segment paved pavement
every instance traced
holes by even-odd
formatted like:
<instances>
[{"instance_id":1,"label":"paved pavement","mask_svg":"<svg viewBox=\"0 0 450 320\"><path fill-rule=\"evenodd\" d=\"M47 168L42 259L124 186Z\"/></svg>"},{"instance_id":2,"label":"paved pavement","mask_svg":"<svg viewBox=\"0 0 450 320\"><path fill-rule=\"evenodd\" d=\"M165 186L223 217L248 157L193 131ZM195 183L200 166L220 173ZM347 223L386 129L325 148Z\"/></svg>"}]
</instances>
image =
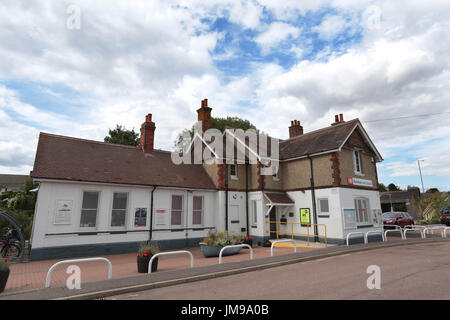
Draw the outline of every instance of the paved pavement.
<instances>
[{"instance_id":1,"label":"paved pavement","mask_svg":"<svg viewBox=\"0 0 450 320\"><path fill-rule=\"evenodd\" d=\"M10 275L4 293L5 294L21 291L43 288L45 284L45 280L47 272L52 265L60 260L49 260L32 262L16 263L10 266ZM121 278L138 275L136 257L135 253L123 254L104 256L110 260L113 266L113 279ZM107 267L105 262L83 262L78 265L81 269L82 283L102 280L107 278ZM175 255L171 256L160 257L158 265L158 272L176 269L183 269L189 267L189 257L186 255ZM60 286L65 285L68 275L66 272L68 265L60 265L52 274L51 286ZM213 265L218 263L218 258L204 258L199 247L186 249L194 254L195 266ZM242 249L240 253L236 255L223 257L223 262L234 262L249 259L249 253L248 249ZM254 247L254 258L266 257L270 256L270 248L258 247ZM294 252L292 248L276 248L274 252L276 255ZM298 253L308 251L315 249L297 248Z\"/></svg>"},{"instance_id":2,"label":"paved pavement","mask_svg":"<svg viewBox=\"0 0 450 320\"><path fill-rule=\"evenodd\" d=\"M188 283L110 297L106 299L137 299L156 300L160 299L181 300L187 299L191 300L202 299L215 300L266 299L295 300L317 299L450 299L450 242L446 241L384 248L330 257L261 270L252 272ZM368 276L367 267L371 265L376 265L380 267L381 273L381 289L368 290L367 285Z\"/></svg>"}]
</instances>

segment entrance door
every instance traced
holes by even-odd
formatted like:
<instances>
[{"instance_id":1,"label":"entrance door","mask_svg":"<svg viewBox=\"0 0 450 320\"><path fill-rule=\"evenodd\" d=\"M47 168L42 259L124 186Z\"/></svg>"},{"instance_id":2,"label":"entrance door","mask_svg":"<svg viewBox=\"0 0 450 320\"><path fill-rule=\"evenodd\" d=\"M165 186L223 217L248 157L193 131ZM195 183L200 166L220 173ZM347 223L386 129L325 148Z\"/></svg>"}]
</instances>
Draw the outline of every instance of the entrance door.
<instances>
[{"instance_id":1,"label":"entrance door","mask_svg":"<svg viewBox=\"0 0 450 320\"><path fill-rule=\"evenodd\" d=\"M276 213L276 207L274 206L269 213L270 227L270 239L277 239L277 227L276 220L277 222Z\"/></svg>"}]
</instances>

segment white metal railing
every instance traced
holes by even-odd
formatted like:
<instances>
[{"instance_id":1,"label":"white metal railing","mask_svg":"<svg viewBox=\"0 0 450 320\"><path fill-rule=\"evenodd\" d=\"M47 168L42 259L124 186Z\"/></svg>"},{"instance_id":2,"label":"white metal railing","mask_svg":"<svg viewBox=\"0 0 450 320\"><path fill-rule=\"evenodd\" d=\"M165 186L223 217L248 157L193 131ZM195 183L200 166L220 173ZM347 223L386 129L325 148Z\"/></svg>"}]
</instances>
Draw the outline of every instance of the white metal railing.
<instances>
[{"instance_id":1,"label":"white metal railing","mask_svg":"<svg viewBox=\"0 0 450 320\"><path fill-rule=\"evenodd\" d=\"M404 236L404 239L406 239L406 235L407 231L419 231L421 235L421 238L425 238L423 229L412 228L408 229L410 228L406 229L405 228L403 232Z\"/></svg>"},{"instance_id":2,"label":"white metal railing","mask_svg":"<svg viewBox=\"0 0 450 320\"><path fill-rule=\"evenodd\" d=\"M153 260L157 257L165 255L185 254L188 254L190 257L190 267L193 268L194 266L194 258L191 252L186 250L179 250L181 251L176 251L164 252L158 253L152 256L149 262L148 270L148 274L152 273L151 272L151 268Z\"/></svg>"},{"instance_id":3,"label":"white metal railing","mask_svg":"<svg viewBox=\"0 0 450 320\"><path fill-rule=\"evenodd\" d=\"M434 230L439 230L442 238L447 237L445 236L444 235L444 230L447 228L444 226L432 226L430 227L425 227L423 230L423 234L425 239L426 237L426 235L429 230L433 231L432 232L432 234L434 234Z\"/></svg>"},{"instance_id":4,"label":"white metal railing","mask_svg":"<svg viewBox=\"0 0 450 320\"><path fill-rule=\"evenodd\" d=\"M442 234L443 238L447 238L447 233L446 235L447 230L450 230L450 227L446 227L442 230Z\"/></svg>"},{"instance_id":5,"label":"white metal railing","mask_svg":"<svg viewBox=\"0 0 450 320\"><path fill-rule=\"evenodd\" d=\"M224 250L228 248L246 247L248 247L250 250L250 260L253 260L253 250L251 246L247 244L239 244L237 245L231 245L225 246L220 250L219 257L219 264L223 263L222 262L222 255Z\"/></svg>"},{"instance_id":6,"label":"white metal railing","mask_svg":"<svg viewBox=\"0 0 450 320\"><path fill-rule=\"evenodd\" d=\"M399 231L401 235L401 238L404 239L405 239L405 237L401 227L397 225L386 225L390 227L395 227L395 229L388 229L384 231L384 238L386 242L387 240L387 233L390 232L395 232Z\"/></svg>"},{"instance_id":7,"label":"white metal railing","mask_svg":"<svg viewBox=\"0 0 450 320\"><path fill-rule=\"evenodd\" d=\"M285 239L281 240L277 240L272 242L271 249L271 256L273 256L273 249L275 244L278 243L284 243L282 242L287 243L285 242L293 243L294 247L294 252L297 252L296 245L295 241L291 239Z\"/></svg>"},{"instance_id":8,"label":"white metal railing","mask_svg":"<svg viewBox=\"0 0 450 320\"><path fill-rule=\"evenodd\" d=\"M47 273L45 285L45 289L46 288L50 287L51 277L52 272L53 272L56 267L63 264L69 264L81 262L103 261L105 261L108 265L108 279L112 279L112 265L110 261L106 258L102 257L96 257L94 258L73 259L68 260L64 260L56 263L51 266Z\"/></svg>"},{"instance_id":9,"label":"white metal railing","mask_svg":"<svg viewBox=\"0 0 450 320\"><path fill-rule=\"evenodd\" d=\"M383 230L369 230L371 231L367 231L364 236L364 241L366 245L368 242L368 236L370 233L375 234L381 234L382 240L383 241L385 241Z\"/></svg>"},{"instance_id":10,"label":"white metal railing","mask_svg":"<svg viewBox=\"0 0 450 320\"><path fill-rule=\"evenodd\" d=\"M355 234L359 234L363 235L363 239L364 237L364 232L351 232L347 234L346 239L346 245L349 246L349 239L350 235Z\"/></svg>"}]
</instances>

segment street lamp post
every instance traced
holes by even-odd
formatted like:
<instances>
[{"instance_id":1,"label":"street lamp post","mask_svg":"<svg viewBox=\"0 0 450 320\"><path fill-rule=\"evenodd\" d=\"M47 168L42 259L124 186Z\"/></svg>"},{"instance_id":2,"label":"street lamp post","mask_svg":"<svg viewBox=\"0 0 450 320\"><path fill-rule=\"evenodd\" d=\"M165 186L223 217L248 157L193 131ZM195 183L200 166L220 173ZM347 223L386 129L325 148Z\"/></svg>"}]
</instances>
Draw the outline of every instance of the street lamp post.
<instances>
[{"instance_id":1,"label":"street lamp post","mask_svg":"<svg viewBox=\"0 0 450 320\"><path fill-rule=\"evenodd\" d=\"M422 192L425 193L424 188L423 180L421 171L420 162L421 161L425 161L423 160L419 160L421 159L417 160L419 170L422 186Z\"/></svg>"}]
</instances>

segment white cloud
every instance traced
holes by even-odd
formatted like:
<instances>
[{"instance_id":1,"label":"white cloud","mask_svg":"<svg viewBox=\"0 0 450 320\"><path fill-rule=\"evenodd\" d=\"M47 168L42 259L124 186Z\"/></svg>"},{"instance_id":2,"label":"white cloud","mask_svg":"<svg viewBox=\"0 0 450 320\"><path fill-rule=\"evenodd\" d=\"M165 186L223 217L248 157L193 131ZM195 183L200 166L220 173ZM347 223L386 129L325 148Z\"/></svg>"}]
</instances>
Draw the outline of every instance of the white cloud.
<instances>
[{"instance_id":1,"label":"white cloud","mask_svg":"<svg viewBox=\"0 0 450 320\"><path fill-rule=\"evenodd\" d=\"M320 38L324 40L332 40L338 35L351 25L342 17L338 15L327 15L318 26L312 28L312 31L317 32Z\"/></svg>"},{"instance_id":2,"label":"white cloud","mask_svg":"<svg viewBox=\"0 0 450 320\"><path fill-rule=\"evenodd\" d=\"M280 22L274 22L269 25L268 28L257 37L256 36L255 41L266 51L275 46L279 44L280 42L290 38L294 39L298 37L301 31L301 29L292 25L286 23Z\"/></svg>"}]
</instances>

